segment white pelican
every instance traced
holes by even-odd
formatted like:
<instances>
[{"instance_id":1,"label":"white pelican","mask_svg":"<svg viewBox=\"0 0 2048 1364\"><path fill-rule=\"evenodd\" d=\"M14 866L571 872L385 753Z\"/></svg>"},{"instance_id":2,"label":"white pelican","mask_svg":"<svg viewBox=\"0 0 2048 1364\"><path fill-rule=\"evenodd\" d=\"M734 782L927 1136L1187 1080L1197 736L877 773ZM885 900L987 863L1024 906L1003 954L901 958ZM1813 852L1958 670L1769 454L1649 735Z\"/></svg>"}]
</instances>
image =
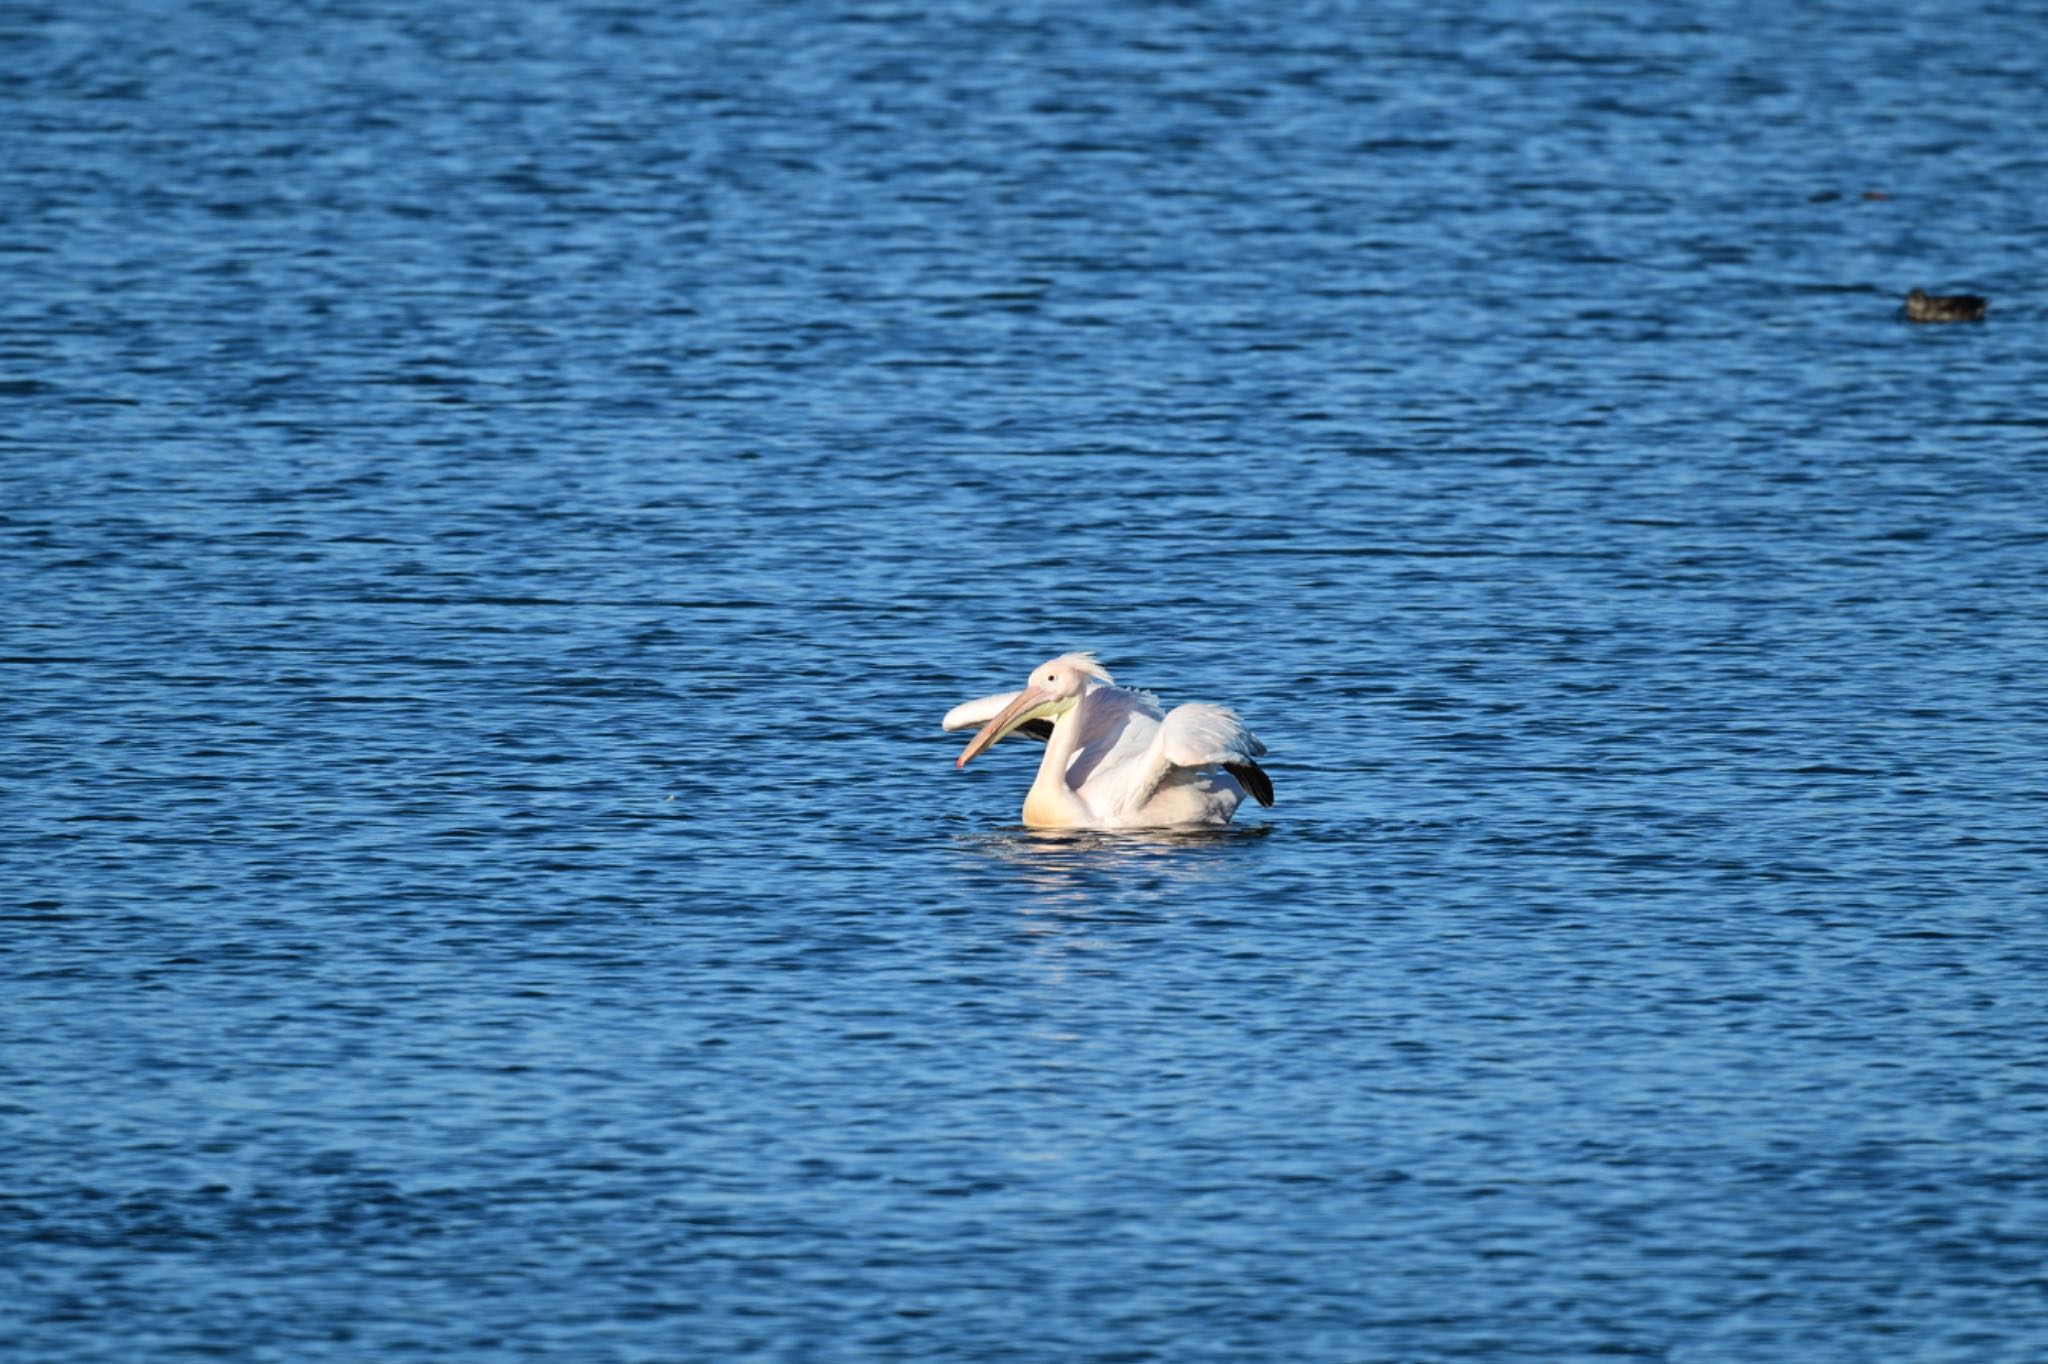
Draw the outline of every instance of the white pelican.
<instances>
[{"instance_id":1,"label":"white pelican","mask_svg":"<svg viewBox=\"0 0 2048 1364\"><path fill-rule=\"evenodd\" d=\"M1267 750L1230 709L1204 704L1184 704L1164 713L1150 694L1118 688L1090 653L1057 656L1033 671L1025 689L986 697L954 708L943 720L947 731L980 726L956 761L956 769L1008 734L1021 731L1046 740L1047 748L1023 807L1023 823L1040 828L1126 829L1226 824L1248 793L1268 807L1274 802L1271 780L1254 760Z\"/></svg>"}]
</instances>

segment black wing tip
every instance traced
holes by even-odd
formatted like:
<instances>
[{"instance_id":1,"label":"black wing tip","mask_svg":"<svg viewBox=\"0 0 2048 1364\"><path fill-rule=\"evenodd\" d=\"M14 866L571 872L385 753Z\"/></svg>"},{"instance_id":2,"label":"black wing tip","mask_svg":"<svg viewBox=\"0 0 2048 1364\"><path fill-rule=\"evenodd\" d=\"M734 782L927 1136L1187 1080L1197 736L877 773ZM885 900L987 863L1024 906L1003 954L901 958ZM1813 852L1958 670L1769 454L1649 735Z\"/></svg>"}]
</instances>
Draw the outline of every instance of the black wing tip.
<instances>
[{"instance_id":1,"label":"black wing tip","mask_svg":"<svg viewBox=\"0 0 2048 1364\"><path fill-rule=\"evenodd\" d=\"M1225 764L1225 770L1243 785L1262 807L1274 806L1274 790L1270 777L1255 763Z\"/></svg>"}]
</instances>

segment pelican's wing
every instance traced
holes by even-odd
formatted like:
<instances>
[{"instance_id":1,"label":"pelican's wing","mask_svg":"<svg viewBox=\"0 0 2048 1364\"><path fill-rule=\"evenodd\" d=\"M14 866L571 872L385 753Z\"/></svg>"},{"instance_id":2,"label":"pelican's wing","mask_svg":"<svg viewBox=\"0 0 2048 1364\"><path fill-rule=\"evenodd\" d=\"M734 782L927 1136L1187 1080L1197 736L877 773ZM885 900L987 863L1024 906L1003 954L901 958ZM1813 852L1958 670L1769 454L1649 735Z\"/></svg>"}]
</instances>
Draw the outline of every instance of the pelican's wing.
<instances>
[{"instance_id":1,"label":"pelican's wing","mask_svg":"<svg viewBox=\"0 0 2048 1364\"><path fill-rule=\"evenodd\" d=\"M1019 693L1013 691L984 697L955 707L947 713L942 723L944 730L977 729L1000 714ZM1043 719L1028 721L1011 733L1044 741L1049 738L1052 730L1052 721Z\"/></svg>"},{"instance_id":2,"label":"pelican's wing","mask_svg":"<svg viewBox=\"0 0 2048 1364\"><path fill-rule=\"evenodd\" d=\"M1076 725L1074 748L1065 773L1068 784L1094 808L1113 809L1129 799L1131 784L1145 780L1145 758L1154 745L1162 713L1151 694L1108 685L1090 687L1082 705L1066 722Z\"/></svg>"},{"instance_id":3,"label":"pelican's wing","mask_svg":"<svg viewBox=\"0 0 2048 1364\"><path fill-rule=\"evenodd\" d=\"M988 696L964 703L951 709L944 718L941 726L948 731L977 728L991 720L1010 704L1018 693L1010 692Z\"/></svg>"},{"instance_id":4,"label":"pelican's wing","mask_svg":"<svg viewBox=\"0 0 2048 1364\"><path fill-rule=\"evenodd\" d=\"M1087 700L1078 717L1077 751L1128 745L1134 742L1149 743L1162 716L1157 700L1151 693L1113 686L1098 686L1089 689Z\"/></svg>"},{"instance_id":5,"label":"pelican's wing","mask_svg":"<svg viewBox=\"0 0 2048 1364\"><path fill-rule=\"evenodd\" d=\"M1267 752L1265 745L1244 726L1236 714L1226 708L1198 703L1181 704L1163 718L1156 747L1161 766L1157 779L1164 780L1173 768L1222 767L1263 805L1273 805L1272 782L1254 760Z\"/></svg>"}]
</instances>

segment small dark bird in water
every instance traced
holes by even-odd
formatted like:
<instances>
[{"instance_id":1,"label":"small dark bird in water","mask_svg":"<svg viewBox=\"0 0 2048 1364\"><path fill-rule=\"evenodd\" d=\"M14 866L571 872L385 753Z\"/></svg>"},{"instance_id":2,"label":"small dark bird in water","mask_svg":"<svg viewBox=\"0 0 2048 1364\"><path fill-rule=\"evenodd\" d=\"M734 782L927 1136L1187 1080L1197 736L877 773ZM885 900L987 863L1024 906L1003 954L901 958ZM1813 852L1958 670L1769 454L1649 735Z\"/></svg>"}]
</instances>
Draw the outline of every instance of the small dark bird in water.
<instances>
[{"instance_id":1,"label":"small dark bird in water","mask_svg":"<svg viewBox=\"0 0 2048 1364\"><path fill-rule=\"evenodd\" d=\"M1985 319L1988 304L1984 298L1972 295L1939 296L1928 294L1916 287L1906 296L1905 309L1907 320L1917 323L1932 323L1978 321Z\"/></svg>"}]
</instances>

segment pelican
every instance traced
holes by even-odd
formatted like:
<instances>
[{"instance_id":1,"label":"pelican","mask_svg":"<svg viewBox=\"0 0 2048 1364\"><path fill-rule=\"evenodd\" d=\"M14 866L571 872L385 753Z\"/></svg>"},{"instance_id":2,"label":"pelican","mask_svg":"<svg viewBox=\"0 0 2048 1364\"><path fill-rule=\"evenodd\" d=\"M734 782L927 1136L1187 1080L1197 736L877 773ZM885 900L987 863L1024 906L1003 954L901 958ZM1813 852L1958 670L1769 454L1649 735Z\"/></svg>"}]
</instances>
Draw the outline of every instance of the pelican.
<instances>
[{"instance_id":1,"label":"pelican","mask_svg":"<svg viewBox=\"0 0 2048 1364\"><path fill-rule=\"evenodd\" d=\"M1190 702L1165 713L1150 694L1119 688L1091 653L1069 653L1035 668L1023 690L989 696L953 708L942 722L946 731L979 727L955 762L957 769L1007 735L1020 732L1046 740L1046 750L1023 806L1023 824L1038 828L1134 829L1227 824L1248 793L1265 806L1273 805L1273 784L1254 759L1268 751L1230 709Z\"/></svg>"}]
</instances>

